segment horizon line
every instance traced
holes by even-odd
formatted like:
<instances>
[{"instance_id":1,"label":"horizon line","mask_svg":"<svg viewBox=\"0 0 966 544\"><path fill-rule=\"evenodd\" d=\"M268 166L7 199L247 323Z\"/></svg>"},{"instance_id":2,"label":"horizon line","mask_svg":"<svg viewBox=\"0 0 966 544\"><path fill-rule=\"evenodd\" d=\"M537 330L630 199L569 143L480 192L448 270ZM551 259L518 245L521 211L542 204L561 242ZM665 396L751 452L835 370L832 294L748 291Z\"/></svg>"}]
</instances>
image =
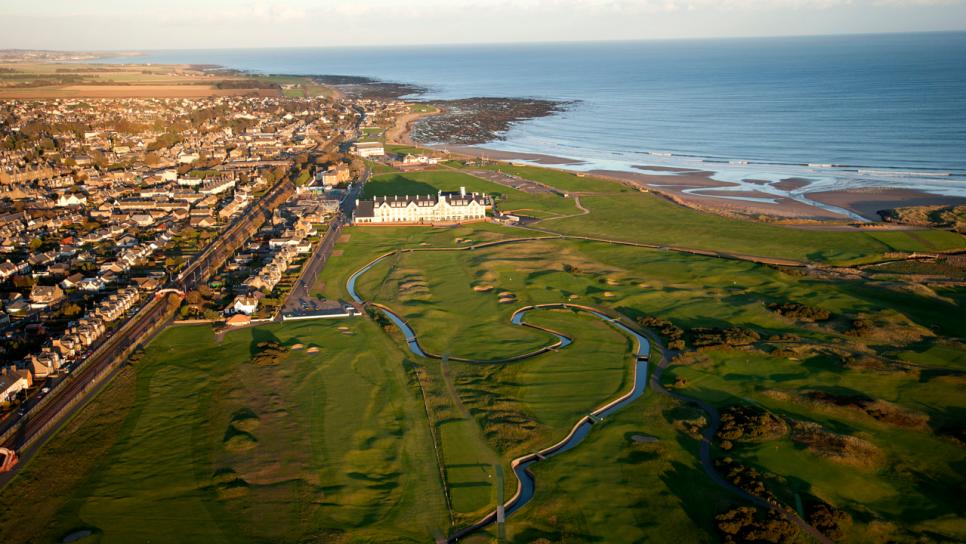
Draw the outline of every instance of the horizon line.
<instances>
[{"instance_id":1,"label":"horizon line","mask_svg":"<svg viewBox=\"0 0 966 544\"><path fill-rule=\"evenodd\" d=\"M822 38L839 37L859 37L934 34L959 34L966 33L966 28L955 30L922 30L871 32L845 32L822 34L804 33L800 34L692 37L632 38L572 40L495 41L497 42L435 42L413 43L303 45L279 45L212 47L141 48L101 49L55 49L0 47L0 50L15 51L34 51L68 53L135 53L177 51L229 51L275 49L370 49L386 47L469 47L492 46L535 45L604 44L655 42L709 41L727 41Z\"/></svg>"}]
</instances>

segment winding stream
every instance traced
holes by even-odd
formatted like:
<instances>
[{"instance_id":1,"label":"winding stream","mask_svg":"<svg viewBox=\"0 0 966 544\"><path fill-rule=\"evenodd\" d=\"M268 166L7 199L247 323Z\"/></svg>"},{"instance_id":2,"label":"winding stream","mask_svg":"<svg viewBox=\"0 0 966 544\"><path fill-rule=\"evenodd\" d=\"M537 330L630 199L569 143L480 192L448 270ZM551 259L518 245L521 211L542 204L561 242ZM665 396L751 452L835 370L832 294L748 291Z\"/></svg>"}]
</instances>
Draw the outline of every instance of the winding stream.
<instances>
[{"instance_id":1,"label":"winding stream","mask_svg":"<svg viewBox=\"0 0 966 544\"><path fill-rule=\"evenodd\" d=\"M535 478L531 470L533 465L574 448L584 440L596 423L621 409L644 394L647 382L650 343L645 337L597 309L585 306L566 303L529 305L518 309L511 316L511 324L534 328L557 336L557 341L550 345L531 352L507 358L490 360L479 360L449 356L449 360L471 363L486 364L513 362L534 357L548 351L564 348L572 343L572 339L562 333L528 323L524 319L527 313L540 310L569 309L590 314L604 321L624 334L633 338L636 344L636 355L633 367L633 385L630 390L619 396L606 402L578 420L567 435L560 441L543 449L511 460L511 467L517 479L517 489L514 495L502 505L506 515L510 515L524 506L534 497L536 486ZM383 313L403 334L410 351L421 358L441 359L440 356L426 352L419 344L416 333L404 319L389 307L374 303L368 303ZM357 280L381 261L399 253L395 251L378 257L351 275L347 281L347 290L356 303L363 304L367 302L356 291ZM456 541L497 521L498 512L494 510L475 523L456 532L449 538L450 542Z\"/></svg>"}]
</instances>

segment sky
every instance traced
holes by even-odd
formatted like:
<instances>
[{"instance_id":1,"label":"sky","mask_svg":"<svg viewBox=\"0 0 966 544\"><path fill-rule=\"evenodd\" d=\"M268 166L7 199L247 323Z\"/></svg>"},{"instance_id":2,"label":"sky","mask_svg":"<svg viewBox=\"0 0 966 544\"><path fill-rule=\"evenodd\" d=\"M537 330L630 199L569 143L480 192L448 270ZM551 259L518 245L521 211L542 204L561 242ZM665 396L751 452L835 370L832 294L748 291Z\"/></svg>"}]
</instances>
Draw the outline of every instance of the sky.
<instances>
[{"instance_id":1,"label":"sky","mask_svg":"<svg viewBox=\"0 0 966 544\"><path fill-rule=\"evenodd\" d=\"M734 37L966 30L966 0L135 0L0 0L0 48L83 50L116 50L438 44L623 40Z\"/></svg>"}]
</instances>

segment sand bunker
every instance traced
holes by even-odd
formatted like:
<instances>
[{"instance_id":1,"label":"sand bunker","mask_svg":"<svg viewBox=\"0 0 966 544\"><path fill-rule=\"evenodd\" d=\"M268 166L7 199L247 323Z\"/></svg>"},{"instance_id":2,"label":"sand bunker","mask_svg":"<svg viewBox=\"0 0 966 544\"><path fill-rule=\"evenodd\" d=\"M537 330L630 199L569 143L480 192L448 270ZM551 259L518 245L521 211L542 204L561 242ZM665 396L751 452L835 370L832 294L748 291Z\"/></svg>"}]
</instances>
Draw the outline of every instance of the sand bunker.
<instances>
[{"instance_id":1,"label":"sand bunker","mask_svg":"<svg viewBox=\"0 0 966 544\"><path fill-rule=\"evenodd\" d=\"M300 350L304 348L304 345L300 343L299 343L292 345L290 349L293 350Z\"/></svg>"},{"instance_id":2,"label":"sand bunker","mask_svg":"<svg viewBox=\"0 0 966 544\"><path fill-rule=\"evenodd\" d=\"M488 292L494 289L492 285L478 285L473 287L473 290L477 292Z\"/></svg>"}]
</instances>

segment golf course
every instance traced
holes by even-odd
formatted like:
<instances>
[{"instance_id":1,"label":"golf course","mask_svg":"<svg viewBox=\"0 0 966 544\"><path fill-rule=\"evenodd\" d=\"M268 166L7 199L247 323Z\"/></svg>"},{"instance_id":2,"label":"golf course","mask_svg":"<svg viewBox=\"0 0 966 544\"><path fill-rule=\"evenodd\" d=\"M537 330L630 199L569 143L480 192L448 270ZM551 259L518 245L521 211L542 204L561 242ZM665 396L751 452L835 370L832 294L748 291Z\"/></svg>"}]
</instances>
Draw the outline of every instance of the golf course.
<instances>
[{"instance_id":1,"label":"golf course","mask_svg":"<svg viewBox=\"0 0 966 544\"><path fill-rule=\"evenodd\" d=\"M366 311L355 317L266 324L216 333L210 324L170 326L130 360L108 388L65 424L0 493L0 542L380 542L461 540L467 542L656 542L781 541L902 542L966 540L964 427L966 370L966 289L957 281L925 279L910 260L910 272L864 268L914 252L943 256L966 245L962 235L942 230L801 229L705 214L611 181L531 167L501 165L376 174L364 187L366 197L466 190L490 194L499 209L532 218L524 227L487 223L447 226L346 227L311 292L319 298L356 303ZM555 190L529 193L479 176L497 169ZM505 524L493 522L500 503L507 503Z\"/></svg>"}]
</instances>

